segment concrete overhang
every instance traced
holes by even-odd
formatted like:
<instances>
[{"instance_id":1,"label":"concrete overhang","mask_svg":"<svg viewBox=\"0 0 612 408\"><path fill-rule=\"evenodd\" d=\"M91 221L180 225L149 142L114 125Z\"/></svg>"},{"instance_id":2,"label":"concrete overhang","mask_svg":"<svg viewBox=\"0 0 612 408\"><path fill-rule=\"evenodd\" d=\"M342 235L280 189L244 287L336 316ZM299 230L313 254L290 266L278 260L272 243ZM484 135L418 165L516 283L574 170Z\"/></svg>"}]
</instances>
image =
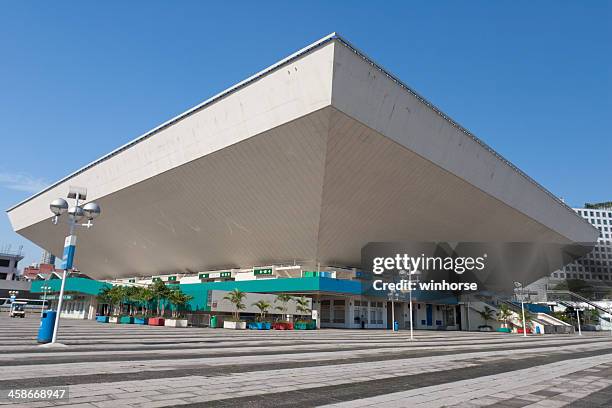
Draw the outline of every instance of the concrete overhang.
<instances>
[{"instance_id":1,"label":"concrete overhang","mask_svg":"<svg viewBox=\"0 0 612 408\"><path fill-rule=\"evenodd\" d=\"M94 278L112 278L295 262L359 266L361 246L374 241L527 241L586 244L595 241L598 231L530 177L339 36L332 34L140 137L7 210L15 231L58 256L68 228L51 224L48 205L54 198L65 197L71 184L88 188L88 200L101 204L103 212L92 229L80 230L75 265Z\"/></svg>"}]
</instances>

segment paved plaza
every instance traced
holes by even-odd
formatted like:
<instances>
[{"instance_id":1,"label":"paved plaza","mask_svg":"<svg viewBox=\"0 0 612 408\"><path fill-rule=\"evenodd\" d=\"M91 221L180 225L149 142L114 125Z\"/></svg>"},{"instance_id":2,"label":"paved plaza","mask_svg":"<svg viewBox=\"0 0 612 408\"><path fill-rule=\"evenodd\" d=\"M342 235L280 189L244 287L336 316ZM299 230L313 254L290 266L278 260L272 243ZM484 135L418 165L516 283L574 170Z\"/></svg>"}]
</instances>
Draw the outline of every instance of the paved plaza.
<instances>
[{"instance_id":1,"label":"paved plaza","mask_svg":"<svg viewBox=\"0 0 612 408\"><path fill-rule=\"evenodd\" d=\"M17 403L0 402L4 406L46 407L51 406L104 408L109 407L306 407L311 406L348 407L564 407L612 407L612 338L609 333L574 335L523 336L494 333L419 331L415 342L409 342L409 332L393 333L379 330L261 331L232 331L223 329L159 327L103 324L88 321L62 320L60 339L69 347L48 349L36 345L38 319L33 316L23 319L9 319L5 314L0 317L0 390L17 388L69 386L70 400Z\"/></svg>"}]
</instances>

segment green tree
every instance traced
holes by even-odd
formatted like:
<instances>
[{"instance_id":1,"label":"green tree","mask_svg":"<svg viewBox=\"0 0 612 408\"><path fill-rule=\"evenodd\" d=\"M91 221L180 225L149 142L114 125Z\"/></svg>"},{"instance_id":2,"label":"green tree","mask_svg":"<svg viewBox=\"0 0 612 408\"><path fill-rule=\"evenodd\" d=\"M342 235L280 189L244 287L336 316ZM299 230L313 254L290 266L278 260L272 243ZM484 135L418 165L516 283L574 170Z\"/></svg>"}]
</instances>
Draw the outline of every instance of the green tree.
<instances>
[{"instance_id":1,"label":"green tree","mask_svg":"<svg viewBox=\"0 0 612 408\"><path fill-rule=\"evenodd\" d=\"M246 305L242 302L246 296L246 293L241 291L236 288L228 293L223 299L228 300L234 305L235 310L233 314L234 321L240 321L240 311L245 309Z\"/></svg>"},{"instance_id":2,"label":"green tree","mask_svg":"<svg viewBox=\"0 0 612 408\"><path fill-rule=\"evenodd\" d=\"M97 296L97 302L103 304L103 315L107 315L111 313L112 302L111 293L112 286L103 286L105 287L101 288Z\"/></svg>"},{"instance_id":3,"label":"green tree","mask_svg":"<svg viewBox=\"0 0 612 408\"><path fill-rule=\"evenodd\" d=\"M154 298L154 293L147 287L141 287L139 293L140 302L141 302L143 310L143 316L147 316L149 312L149 307L150 303Z\"/></svg>"},{"instance_id":4,"label":"green tree","mask_svg":"<svg viewBox=\"0 0 612 408\"><path fill-rule=\"evenodd\" d=\"M484 321L484 326L488 326L488 321L490 321L494 319L494 310L487 306L486 305L482 311L477 311L477 312L481 317Z\"/></svg>"},{"instance_id":5,"label":"green tree","mask_svg":"<svg viewBox=\"0 0 612 408\"><path fill-rule=\"evenodd\" d=\"M524 311L525 319L525 328L529 329L530 327L531 329L531 323L534 316L532 313L525 309ZM518 318L521 328L523 327L523 314L524 313L520 312L518 314Z\"/></svg>"},{"instance_id":6,"label":"green tree","mask_svg":"<svg viewBox=\"0 0 612 408\"><path fill-rule=\"evenodd\" d=\"M287 294L278 294L274 302L276 304L277 302L281 304L277 306L276 305L275 309L279 310L283 316L284 319L287 313L288 305L288 304L293 298L291 295Z\"/></svg>"},{"instance_id":7,"label":"green tree","mask_svg":"<svg viewBox=\"0 0 612 408\"><path fill-rule=\"evenodd\" d=\"M262 299L252 304L252 306L254 306L258 308L260 312L259 321L265 321L266 316L272 306L272 304Z\"/></svg>"},{"instance_id":8,"label":"green tree","mask_svg":"<svg viewBox=\"0 0 612 408\"><path fill-rule=\"evenodd\" d=\"M165 314L165 299L167 299L170 293L170 289L167 287L163 281L157 281L152 284L149 287L153 295L153 297L156 301L156 307L157 315L163 317Z\"/></svg>"},{"instance_id":9,"label":"green tree","mask_svg":"<svg viewBox=\"0 0 612 408\"><path fill-rule=\"evenodd\" d=\"M303 296L299 298L295 299L296 305L296 309L300 314L304 314L304 315L308 314L312 311L309 307L309 300Z\"/></svg>"},{"instance_id":10,"label":"green tree","mask_svg":"<svg viewBox=\"0 0 612 408\"><path fill-rule=\"evenodd\" d=\"M174 288L176 289L171 289L168 296L168 300L172 306L172 317L175 318L179 317L180 312L182 307L184 307L189 301L193 299L193 297L182 292L180 288Z\"/></svg>"},{"instance_id":11,"label":"green tree","mask_svg":"<svg viewBox=\"0 0 612 408\"><path fill-rule=\"evenodd\" d=\"M512 314L511 310L509 308L506 304L501 304L501 305L497 314L497 320L501 322L502 322L502 326L506 328L508 327L508 322Z\"/></svg>"}]
</instances>

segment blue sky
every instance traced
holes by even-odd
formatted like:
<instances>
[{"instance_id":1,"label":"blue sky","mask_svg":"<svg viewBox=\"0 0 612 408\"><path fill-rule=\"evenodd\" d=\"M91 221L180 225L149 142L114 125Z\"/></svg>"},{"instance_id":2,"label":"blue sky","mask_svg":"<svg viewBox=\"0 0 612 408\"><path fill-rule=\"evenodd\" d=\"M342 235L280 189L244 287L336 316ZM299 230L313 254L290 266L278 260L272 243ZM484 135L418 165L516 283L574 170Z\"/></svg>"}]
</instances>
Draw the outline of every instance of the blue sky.
<instances>
[{"instance_id":1,"label":"blue sky","mask_svg":"<svg viewBox=\"0 0 612 408\"><path fill-rule=\"evenodd\" d=\"M237 2L223 8L222 2L180 1L32 2L3 2L0 6L0 134L2 157L0 161L0 205L4 209L190 107L335 30L403 80L558 196L564 197L570 205L612 200L612 49L612 7L608 1L571 2L561 1L384 2L269 2ZM24 246L27 263L40 259L40 250L13 232L5 214L0 217L0 245Z\"/></svg>"}]
</instances>

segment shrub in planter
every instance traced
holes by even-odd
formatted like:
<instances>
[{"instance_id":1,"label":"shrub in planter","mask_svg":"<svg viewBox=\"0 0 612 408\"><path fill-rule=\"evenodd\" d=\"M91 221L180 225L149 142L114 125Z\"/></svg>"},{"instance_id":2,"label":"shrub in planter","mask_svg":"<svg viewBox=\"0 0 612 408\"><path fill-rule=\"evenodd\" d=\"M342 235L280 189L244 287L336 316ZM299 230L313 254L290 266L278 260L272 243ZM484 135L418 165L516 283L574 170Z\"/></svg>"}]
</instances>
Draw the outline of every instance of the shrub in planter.
<instances>
[{"instance_id":1,"label":"shrub in planter","mask_svg":"<svg viewBox=\"0 0 612 408\"><path fill-rule=\"evenodd\" d=\"M507 327L503 327L496 330L499 332L507 333L511 333L511 329Z\"/></svg>"},{"instance_id":2,"label":"shrub in planter","mask_svg":"<svg viewBox=\"0 0 612 408\"><path fill-rule=\"evenodd\" d=\"M249 322L247 327L251 330L270 330L272 326L270 322L263 322L257 321L259 322Z\"/></svg>"},{"instance_id":3,"label":"shrub in planter","mask_svg":"<svg viewBox=\"0 0 612 408\"><path fill-rule=\"evenodd\" d=\"M224 328L232 329L237 330L242 330L246 329L246 323L245 321L225 320L224 323Z\"/></svg>"},{"instance_id":4,"label":"shrub in planter","mask_svg":"<svg viewBox=\"0 0 612 408\"><path fill-rule=\"evenodd\" d=\"M134 320L135 319L131 316L121 316L119 319L118 323L123 324L132 324Z\"/></svg>"},{"instance_id":5,"label":"shrub in planter","mask_svg":"<svg viewBox=\"0 0 612 408\"><path fill-rule=\"evenodd\" d=\"M148 319L148 325L155 326L164 326L165 320L164 318L160 317L152 317Z\"/></svg>"},{"instance_id":6,"label":"shrub in planter","mask_svg":"<svg viewBox=\"0 0 612 408\"><path fill-rule=\"evenodd\" d=\"M118 316L110 316L108 320L109 323L118 323L118 318L119 320Z\"/></svg>"},{"instance_id":7,"label":"shrub in planter","mask_svg":"<svg viewBox=\"0 0 612 408\"><path fill-rule=\"evenodd\" d=\"M295 330L312 330L316 329L316 322L312 320L304 321L305 320L300 320L295 323Z\"/></svg>"},{"instance_id":8,"label":"shrub in planter","mask_svg":"<svg viewBox=\"0 0 612 408\"><path fill-rule=\"evenodd\" d=\"M188 320L186 319L176 319L173 318L169 319L165 319L165 323L164 324L165 326L186 328L188 325Z\"/></svg>"},{"instance_id":9,"label":"shrub in planter","mask_svg":"<svg viewBox=\"0 0 612 408\"><path fill-rule=\"evenodd\" d=\"M97 316L96 319L97 322L104 323L108 323L109 321L109 316Z\"/></svg>"}]
</instances>

